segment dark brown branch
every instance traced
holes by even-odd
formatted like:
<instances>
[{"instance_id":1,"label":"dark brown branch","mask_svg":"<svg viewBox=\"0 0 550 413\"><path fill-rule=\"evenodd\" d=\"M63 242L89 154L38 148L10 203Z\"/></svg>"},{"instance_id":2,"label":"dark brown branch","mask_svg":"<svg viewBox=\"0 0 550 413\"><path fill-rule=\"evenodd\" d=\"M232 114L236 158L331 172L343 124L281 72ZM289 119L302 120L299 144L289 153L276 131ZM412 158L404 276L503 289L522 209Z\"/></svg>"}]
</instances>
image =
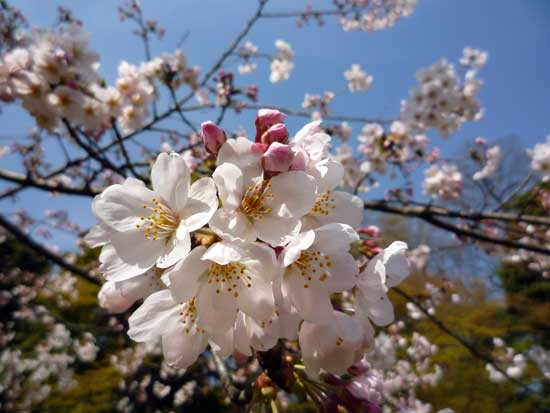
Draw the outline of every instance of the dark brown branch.
<instances>
[{"instance_id":1,"label":"dark brown branch","mask_svg":"<svg viewBox=\"0 0 550 413\"><path fill-rule=\"evenodd\" d=\"M21 242L54 263L76 275L96 285L101 285L100 281L92 276L86 271L70 263L60 256L52 252L33 239L5 217L0 214L0 226L4 227L5 229Z\"/></svg>"},{"instance_id":2,"label":"dark brown branch","mask_svg":"<svg viewBox=\"0 0 550 413\"><path fill-rule=\"evenodd\" d=\"M502 238L493 237L481 232L466 228L463 228L437 218L437 216L453 218L459 218L477 221L485 219L531 222L541 225L549 225L548 218L531 216L501 213L484 213L472 212L472 213L450 210L440 207L433 207L428 205L422 206L399 206L391 205L384 201L364 201L364 208L366 209L405 216L419 218L432 225L448 231L460 236L504 246L506 247L522 249L547 255L550 255L550 250L546 248Z\"/></svg>"},{"instance_id":3,"label":"dark brown branch","mask_svg":"<svg viewBox=\"0 0 550 413\"><path fill-rule=\"evenodd\" d=\"M122 139L122 137L119 130L118 129L115 118L112 121L112 127L116 140L118 143L126 163L126 165L130 171L134 176L135 177L139 179L140 177L138 173L135 170L132 164L132 162Z\"/></svg>"},{"instance_id":4,"label":"dark brown branch","mask_svg":"<svg viewBox=\"0 0 550 413\"><path fill-rule=\"evenodd\" d=\"M22 186L29 186L46 191L73 195L90 196L95 196L98 192L93 190L88 186L78 188L66 186L60 183L53 184L44 179L34 178L28 175L27 176L6 170L0 169L0 179L16 183Z\"/></svg>"}]
</instances>

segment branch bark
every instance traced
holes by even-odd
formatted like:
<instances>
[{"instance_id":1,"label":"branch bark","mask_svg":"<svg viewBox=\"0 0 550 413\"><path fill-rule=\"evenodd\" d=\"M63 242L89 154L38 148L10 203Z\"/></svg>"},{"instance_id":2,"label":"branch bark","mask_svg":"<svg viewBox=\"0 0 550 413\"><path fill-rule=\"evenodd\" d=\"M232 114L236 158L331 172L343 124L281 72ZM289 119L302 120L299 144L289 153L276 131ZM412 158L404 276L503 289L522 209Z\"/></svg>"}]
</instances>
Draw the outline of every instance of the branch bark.
<instances>
[{"instance_id":1,"label":"branch bark","mask_svg":"<svg viewBox=\"0 0 550 413\"><path fill-rule=\"evenodd\" d=\"M38 242L33 239L5 217L0 214L0 226L4 227L5 229L21 242L54 263L80 277L96 285L101 285L100 281L92 276L86 271L66 261L63 257L56 254L46 248Z\"/></svg>"}]
</instances>

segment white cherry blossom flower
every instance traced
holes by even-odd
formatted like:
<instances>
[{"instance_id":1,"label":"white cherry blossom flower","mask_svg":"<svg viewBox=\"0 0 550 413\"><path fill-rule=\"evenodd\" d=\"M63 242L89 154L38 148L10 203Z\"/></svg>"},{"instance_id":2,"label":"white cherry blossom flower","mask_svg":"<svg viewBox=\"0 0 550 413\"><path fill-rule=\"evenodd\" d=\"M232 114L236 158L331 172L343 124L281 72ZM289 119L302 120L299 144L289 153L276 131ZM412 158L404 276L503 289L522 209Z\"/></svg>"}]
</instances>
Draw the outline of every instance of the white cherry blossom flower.
<instances>
[{"instance_id":1,"label":"white cherry blossom flower","mask_svg":"<svg viewBox=\"0 0 550 413\"><path fill-rule=\"evenodd\" d=\"M218 203L213 182L211 178L202 178L190 185L189 171L182 157L176 154L161 153L153 166L151 176L153 190L148 189L141 181L132 180L130 184L114 185L108 188L93 201L93 213L109 230L109 243L103 247L100 259L107 279L119 281L141 274L155 265L161 268L167 268L185 257L190 249L190 233L206 225L215 211Z\"/></svg>"},{"instance_id":2,"label":"white cherry blossom flower","mask_svg":"<svg viewBox=\"0 0 550 413\"><path fill-rule=\"evenodd\" d=\"M295 308L304 320L321 324L331 322L333 309L330 298L331 293L339 292L352 288L357 282L358 267L353 257L349 252L351 243L359 239L357 234L349 225L332 223L296 235L280 254L279 259L284 268L282 283L282 292L284 297L291 306Z\"/></svg>"},{"instance_id":3,"label":"white cherry blossom flower","mask_svg":"<svg viewBox=\"0 0 550 413\"><path fill-rule=\"evenodd\" d=\"M309 375L316 378L322 370L335 374L345 374L348 367L362 359L365 351L373 341L373 330L366 330L358 319L338 311L333 311L333 315L329 318L334 321L327 324L316 324L305 321L302 324L299 335L299 341L306 370Z\"/></svg>"},{"instance_id":4,"label":"white cherry blossom flower","mask_svg":"<svg viewBox=\"0 0 550 413\"><path fill-rule=\"evenodd\" d=\"M264 244L256 243L245 244L241 243L217 242L207 249L201 246L197 247L184 259L168 272L172 294L178 302L186 302L196 297L196 309L197 323L211 334L218 334L233 328L238 310L257 320L269 320L275 311L272 282L278 272L278 268L274 251Z\"/></svg>"},{"instance_id":5,"label":"white cherry blossom flower","mask_svg":"<svg viewBox=\"0 0 550 413\"><path fill-rule=\"evenodd\" d=\"M405 254L407 250L407 246L404 242L396 241L382 251L370 260L366 268L359 274L357 286L359 291L356 295L356 314L363 320L365 324L369 324L367 318L378 325L388 325L393 321L394 317L393 305L387 296L388 289L399 284L409 273L409 265Z\"/></svg>"}]
</instances>

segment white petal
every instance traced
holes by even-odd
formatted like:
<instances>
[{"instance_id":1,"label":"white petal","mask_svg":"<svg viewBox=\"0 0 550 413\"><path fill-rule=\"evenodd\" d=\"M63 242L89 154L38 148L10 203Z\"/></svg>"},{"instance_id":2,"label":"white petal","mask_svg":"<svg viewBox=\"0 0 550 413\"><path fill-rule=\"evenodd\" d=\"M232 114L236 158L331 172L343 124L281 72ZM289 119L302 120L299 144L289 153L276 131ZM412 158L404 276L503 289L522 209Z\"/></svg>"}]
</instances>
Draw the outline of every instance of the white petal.
<instances>
[{"instance_id":1,"label":"white petal","mask_svg":"<svg viewBox=\"0 0 550 413\"><path fill-rule=\"evenodd\" d=\"M201 259L206 249L204 246L198 246L191 251L184 260L180 261L171 269L166 272L170 280L170 290L174 298L179 302L187 302L195 296L199 288L199 280L202 274L209 269L210 263Z\"/></svg>"},{"instance_id":2,"label":"white petal","mask_svg":"<svg viewBox=\"0 0 550 413\"><path fill-rule=\"evenodd\" d=\"M240 261L243 257L243 252L235 243L221 242L217 242L210 247L208 249L202 257L202 260L209 260L221 265L225 265L231 262L235 262Z\"/></svg>"},{"instance_id":3,"label":"white petal","mask_svg":"<svg viewBox=\"0 0 550 413\"><path fill-rule=\"evenodd\" d=\"M384 261L386 268L386 284L389 288L397 285L409 275L410 270L408 261L405 254L407 250L407 244L401 241L395 241L383 251Z\"/></svg>"},{"instance_id":4,"label":"white petal","mask_svg":"<svg viewBox=\"0 0 550 413\"><path fill-rule=\"evenodd\" d=\"M321 324L330 323L332 319L333 308L330 300L330 296L328 292L324 290L310 286L305 283L303 278L297 269L290 267L285 274L282 285L283 294L297 311L303 319L315 323ZM309 288L304 288L306 284Z\"/></svg>"},{"instance_id":5,"label":"white petal","mask_svg":"<svg viewBox=\"0 0 550 413\"><path fill-rule=\"evenodd\" d=\"M198 332L193 328L187 333L183 324L179 323L173 330L162 336L162 345L164 357L168 364L174 367L184 369L192 365L206 348L207 338L205 334Z\"/></svg>"},{"instance_id":6,"label":"white petal","mask_svg":"<svg viewBox=\"0 0 550 413\"><path fill-rule=\"evenodd\" d=\"M191 245L190 235L186 227L184 222L181 222L174 236L172 236L168 241L160 240L154 242L166 242L164 251L157 259L156 263L159 268L166 268L171 266L188 255Z\"/></svg>"},{"instance_id":7,"label":"white petal","mask_svg":"<svg viewBox=\"0 0 550 413\"><path fill-rule=\"evenodd\" d=\"M349 251L351 247L351 243L359 240L359 237L353 228L346 224L334 223L330 223L315 229L315 241L311 248L326 252L335 251Z\"/></svg>"},{"instance_id":8,"label":"white petal","mask_svg":"<svg viewBox=\"0 0 550 413\"><path fill-rule=\"evenodd\" d=\"M104 275L106 279L113 281L121 281L144 273L152 267L155 263L159 252L159 245L139 234L133 233L114 233L112 236L112 244L108 244L104 246L100 255L100 270Z\"/></svg>"},{"instance_id":9,"label":"white petal","mask_svg":"<svg viewBox=\"0 0 550 413\"><path fill-rule=\"evenodd\" d=\"M190 177L188 168L183 158L179 155L175 153L168 154L166 153L160 153L152 168L151 175L151 179L154 192L161 197L165 204L170 207L173 211L179 212L183 211L186 201L189 188Z\"/></svg>"},{"instance_id":10,"label":"white petal","mask_svg":"<svg viewBox=\"0 0 550 413\"><path fill-rule=\"evenodd\" d=\"M181 215L181 219L183 219L189 232L199 229L207 224L218 207L218 200L216 194L216 187L213 180L210 178L201 178L191 185L188 198L184 209Z\"/></svg>"},{"instance_id":11,"label":"white petal","mask_svg":"<svg viewBox=\"0 0 550 413\"><path fill-rule=\"evenodd\" d=\"M168 289L151 294L143 303L129 318L129 328L128 335L134 340L140 342L146 342L154 340L172 330L179 322L179 308L177 304L173 299Z\"/></svg>"},{"instance_id":12,"label":"white petal","mask_svg":"<svg viewBox=\"0 0 550 413\"><path fill-rule=\"evenodd\" d=\"M363 204L362 200L358 197L349 193L341 191L333 191L329 194L332 200L326 215L318 213L311 212L304 218L312 218L315 223L313 227L317 227L329 223L343 223L355 228L359 227L362 222L364 213Z\"/></svg>"},{"instance_id":13,"label":"white petal","mask_svg":"<svg viewBox=\"0 0 550 413\"><path fill-rule=\"evenodd\" d=\"M203 328L210 332L217 330L224 331L233 326L237 312L237 306L233 294L223 289L218 290L219 286L218 283L201 283L196 299L196 304L197 324Z\"/></svg>"},{"instance_id":14,"label":"white petal","mask_svg":"<svg viewBox=\"0 0 550 413\"><path fill-rule=\"evenodd\" d=\"M316 178L318 187L317 192L321 193L325 191L332 190L340 185L345 172L344 168L341 163L328 159L322 161L317 163L309 172Z\"/></svg>"},{"instance_id":15,"label":"white petal","mask_svg":"<svg viewBox=\"0 0 550 413\"><path fill-rule=\"evenodd\" d=\"M252 356L251 346L249 338L247 332L244 319L245 319L245 315L239 311L235 324L234 335L234 344L235 350L247 356Z\"/></svg>"},{"instance_id":16,"label":"white petal","mask_svg":"<svg viewBox=\"0 0 550 413\"><path fill-rule=\"evenodd\" d=\"M90 248L96 248L104 245L109 242L110 238L110 233L111 231L108 226L102 223L99 223L90 229L84 238L84 240Z\"/></svg>"},{"instance_id":17,"label":"white petal","mask_svg":"<svg viewBox=\"0 0 550 413\"><path fill-rule=\"evenodd\" d=\"M290 265L296 261L300 256L302 251L308 249L313 243L315 239L315 232L311 230L310 231L302 232L294 237L290 243L288 244L280 255L280 259L285 267Z\"/></svg>"},{"instance_id":18,"label":"white petal","mask_svg":"<svg viewBox=\"0 0 550 413\"><path fill-rule=\"evenodd\" d=\"M221 146L217 159L217 164L221 165L224 163L232 163L241 169L243 176L245 186L249 185L252 178L259 176L262 174L260 159L263 154L261 151L253 151L253 142L243 137L240 137L236 139L229 139Z\"/></svg>"},{"instance_id":19,"label":"white petal","mask_svg":"<svg viewBox=\"0 0 550 413\"><path fill-rule=\"evenodd\" d=\"M155 207L152 202L154 195L152 191L142 186L134 185L130 186L118 185L112 185L105 190L100 196L95 198L92 207L95 216L110 227L118 231L136 231L136 224L140 223L140 218L143 214L143 206Z\"/></svg>"},{"instance_id":20,"label":"white petal","mask_svg":"<svg viewBox=\"0 0 550 413\"><path fill-rule=\"evenodd\" d=\"M243 213L237 211L233 212L226 211L225 209L217 209L209 223L210 228L220 237L225 240L233 241L238 240L251 242L256 240L257 235L253 225Z\"/></svg>"},{"instance_id":21,"label":"white petal","mask_svg":"<svg viewBox=\"0 0 550 413\"><path fill-rule=\"evenodd\" d=\"M367 314L368 316L376 325L383 326L390 324L394 319L394 312L392 303L385 294L381 295L375 300L367 299L363 293L359 292L356 296L356 306L357 310Z\"/></svg>"},{"instance_id":22,"label":"white petal","mask_svg":"<svg viewBox=\"0 0 550 413\"><path fill-rule=\"evenodd\" d=\"M357 282L357 276L359 272L359 269L352 255L346 252L335 252L330 255L331 265L329 272L329 276L326 280L322 282L324 288L331 292L341 292L353 288Z\"/></svg>"},{"instance_id":23,"label":"white petal","mask_svg":"<svg viewBox=\"0 0 550 413\"><path fill-rule=\"evenodd\" d=\"M245 190L242 171L235 165L231 163L224 163L216 168L213 174L213 178L218 191L219 197L222 203L223 208L228 211L232 211L239 208L243 196L245 192Z\"/></svg>"},{"instance_id":24,"label":"white petal","mask_svg":"<svg viewBox=\"0 0 550 413\"><path fill-rule=\"evenodd\" d=\"M236 300L239 310L249 316L258 320L269 320L275 311L273 293L271 283L263 280L261 278L255 277L250 282L251 287L249 287L243 283L237 283L237 294Z\"/></svg>"},{"instance_id":25,"label":"white petal","mask_svg":"<svg viewBox=\"0 0 550 413\"><path fill-rule=\"evenodd\" d=\"M316 186L314 178L301 171L290 171L279 174L270 180L271 186L269 191L273 196L268 204L276 214L287 217L300 217L308 213L314 205L316 198Z\"/></svg>"},{"instance_id":26,"label":"white petal","mask_svg":"<svg viewBox=\"0 0 550 413\"><path fill-rule=\"evenodd\" d=\"M271 281L279 275L280 271L280 267L273 249L267 245L257 242L253 243L243 244L241 248L243 251L242 257L240 261L254 277L261 278L267 281Z\"/></svg>"},{"instance_id":27,"label":"white petal","mask_svg":"<svg viewBox=\"0 0 550 413\"><path fill-rule=\"evenodd\" d=\"M285 244L289 241L291 237L295 236L299 231L301 223L299 218L285 218L276 216L273 214L268 214L259 219L254 221L254 229L256 230L257 236L261 240L268 243L273 246L280 246Z\"/></svg>"}]
</instances>

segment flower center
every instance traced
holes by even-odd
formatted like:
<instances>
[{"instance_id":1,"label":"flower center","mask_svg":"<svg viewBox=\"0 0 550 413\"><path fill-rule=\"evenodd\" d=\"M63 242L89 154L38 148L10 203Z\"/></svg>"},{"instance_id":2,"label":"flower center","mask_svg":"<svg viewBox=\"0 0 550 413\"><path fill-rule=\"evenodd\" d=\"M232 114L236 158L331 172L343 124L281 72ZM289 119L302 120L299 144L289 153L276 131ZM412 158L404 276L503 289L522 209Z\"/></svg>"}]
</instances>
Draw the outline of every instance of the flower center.
<instances>
[{"instance_id":1,"label":"flower center","mask_svg":"<svg viewBox=\"0 0 550 413\"><path fill-rule=\"evenodd\" d=\"M332 265L329 255L325 255L318 251L308 250L301 252L299 259L292 264L296 268L300 271L300 275L304 280L304 288L309 288L310 281L317 280L323 283L328 277L327 272Z\"/></svg>"},{"instance_id":2,"label":"flower center","mask_svg":"<svg viewBox=\"0 0 550 413\"><path fill-rule=\"evenodd\" d=\"M328 215L331 210L336 208L335 203L335 199L331 195L331 191L325 191L317 196L315 203L310 212L311 214L322 215Z\"/></svg>"},{"instance_id":3,"label":"flower center","mask_svg":"<svg viewBox=\"0 0 550 413\"><path fill-rule=\"evenodd\" d=\"M239 295L237 289L239 282L251 289L252 285L252 277L245 273L246 266L240 263L231 263L224 265L213 263L208 270L207 279L208 284L216 283L220 284L216 290L217 295L223 290L224 286L229 294L231 292L236 299Z\"/></svg>"},{"instance_id":4,"label":"flower center","mask_svg":"<svg viewBox=\"0 0 550 413\"><path fill-rule=\"evenodd\" d=\"M150 215L140 217L140 223L136 224L137 229L143 228L145 238L153 240L170 238L176 230L179 224L179 220L178 216L160 202L157 198L153 197L152 200L154 206L147 205L143 205L143 208L151 211Z\"/></svg>"},{"instance_id":5,"label":"flower center","mask_svg":"<svg viewBox=\"0 0 550 413\"><path fill-rule=\"evenodd\" d=\"M271 212L273 208L265 206L266 201L273 198L273 194L268 192L271 187L271 183L263 179L261 182L250 186L245 193L241 202L241 210L248 216L254 219L260 219Z\"/></svg>"}]
</instances>

